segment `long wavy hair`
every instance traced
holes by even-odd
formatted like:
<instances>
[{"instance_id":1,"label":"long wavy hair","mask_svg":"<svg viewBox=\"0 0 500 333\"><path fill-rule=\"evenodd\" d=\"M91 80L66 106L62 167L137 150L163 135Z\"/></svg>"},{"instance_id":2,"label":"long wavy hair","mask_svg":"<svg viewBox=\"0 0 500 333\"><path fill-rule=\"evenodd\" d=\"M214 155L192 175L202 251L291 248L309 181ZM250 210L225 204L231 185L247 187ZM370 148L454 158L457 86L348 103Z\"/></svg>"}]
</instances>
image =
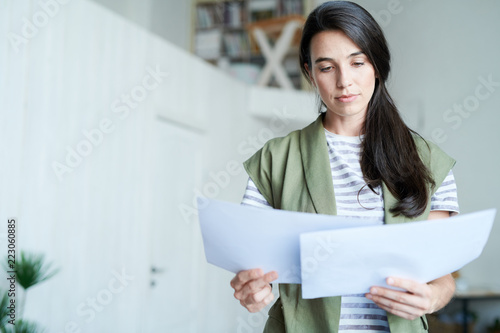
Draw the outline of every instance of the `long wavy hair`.
<instances>
[{"instance_id":1,"label":"long wavy hair","mask_svg":"<svg viewBox=\"0 0 500 333\"><path fill-rule=\"evenodd\" d=\"M346 1L329 1L319 6L311 12L303 28L299 59L302 73L311 84L311 80L306 65L311 69L310 46L312 38L319 32L333 30L341 30L362 50L374 67L376 75L375 90L369 103L363 130L364 138L362 142L361 169L367 185L372 191L383 182L398 201L390 210L394 216L418 217L425 211L430 193L430 188L436 186L429 171L420 158L413 136L418 134L409 128L402 119L395 104L388 92L385 84L390 71L390 52L382 30L370 13L360 6L354 3ZM320 112L326 105L321 101Z\"/></svg>"}]
</instances>

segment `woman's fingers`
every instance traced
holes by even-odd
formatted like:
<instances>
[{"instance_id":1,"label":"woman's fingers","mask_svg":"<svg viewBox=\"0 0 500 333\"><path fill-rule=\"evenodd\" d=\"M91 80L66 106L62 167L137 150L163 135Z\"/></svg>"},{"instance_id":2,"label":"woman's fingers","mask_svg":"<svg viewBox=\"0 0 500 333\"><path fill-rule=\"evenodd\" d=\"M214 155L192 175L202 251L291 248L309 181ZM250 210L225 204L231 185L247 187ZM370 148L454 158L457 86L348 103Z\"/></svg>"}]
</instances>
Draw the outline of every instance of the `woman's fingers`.
<instances>
[{"instance_id":1,"label":"woman's fingers","mask_svg":"<svg viewBox=\"0 0 500 333\"><path fill-rule=\"evenodd\" d=\"M263 294L255 297L260 297L265 295L265 296L260 302L247 304L242 301L240 301L240 305L241 303L248 311L253 313L261 311L263 308L272 302L274 298L274 294L271 292L271 288L269 286L269 289L264 289L259 293Z\"/></svg>"},{"instance_id":2,"label":"woman's fingers","mask_svg":"<svg viewBox=\"0 0 500 333\"><path fill-rule=\"evenodd\" d=\"M234 295L236 299L240 300L240 304L245 307L251 312L258 312L267 305L274 299L274 295L272 293L272 289L269 283L279 278L277 272L273 271L263 274L262 269L251 269L253 270L240 271L231 281L231 285L235 290Z\"/></svg>"},{"instance_id":3,"label":"woman's fingers","mask_svg":"<svg viewBox=\"0 0 500 333\"><path fill-rule=\"evenodd\" d=\"M240 289L235 292L235 297L240 300L246 299L250 296L255 294L267 287L269 287L269 283L277 278L278 276L276 272L272 271L256 279L250 280L243 285Z\"/></svg>"},{"instance_id":4,"label":"woman's fingers","mask_svg":"<svg viewBox=\"0 0 500 333\"><path fill-rule=\"evenodd\" d=\"M391 307L386 305L382 303L376 303L381 309L408 320L413 320L420 317L420 316L424 315L424 313L420 314L420 313L414 311L414 309L408 306L399 306L396 308Z\"/></svg>"},{"instance_id":5,"label":"woman's fingers","mask_svg":"<svg viewBox=\"0 0 500 333\"><path fill-rule=\"evenodd\" d=\"M408 279L396 278L391 277L387 279L387 284L391 286L403 289L413 294L422 296L423 297L430 297L430 289L428 285L424 283L419 283L413 280Z\"/></svg>"},{"instance_id":6,"label":"woman's fingers","mask_svg":"<svg viewBox=\"0 0 500 333\"><path fill-rule=\"evenodd\" d=\"M232 279L230 283L231 287L237 291L239 290L249 281L260 278L264 275L262 270L259 268L255 269L254 269L242 271L238 272L234 278Z\"/></svg>"},{"instance_id":7,"label":"woman's fingers","mask_svg":"<svg viewBox=\"0 0 500 333\"><path fill-rule=\"evenodd\" d=\"M387 311L406 319L414 319L423 315L431 312L432 296L432 290L430 286L426 284L422 284L411 280L395 278L389 278L386 284L399 288L406 290L406 291L395 290L381 287L372 287L366 297L374 301L378 306Z\"/></svg>"},{"instance_id":8,"label":"woman's fingers","mask_svg":"<svg viewBox=\"0 0 500 333\"><path fill-rule=\"evenodd\" d=\"M414 305L419 302L419 299L411 294L401 291L393 291L389 289L381 288L377 287L370 290L370 294L367 294L367 297L373 300L378 306L387 311L406 319L413 319L424 314L424 310L419 306Z\"/></svg>"}]
</instances>

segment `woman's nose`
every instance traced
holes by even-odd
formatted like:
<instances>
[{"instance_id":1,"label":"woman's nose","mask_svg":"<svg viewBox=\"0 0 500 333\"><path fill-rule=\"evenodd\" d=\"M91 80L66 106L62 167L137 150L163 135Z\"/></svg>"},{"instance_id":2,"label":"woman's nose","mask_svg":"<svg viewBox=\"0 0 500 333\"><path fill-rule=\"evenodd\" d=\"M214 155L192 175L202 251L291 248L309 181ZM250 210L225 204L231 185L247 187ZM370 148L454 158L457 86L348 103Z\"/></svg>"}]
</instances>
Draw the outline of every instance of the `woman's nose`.
<instances>
[{"instance_id":1,"label":"woman's nose","mask_svg":"<svg viewBox=\"0 0 500 333\"><path fill-rule=\"evenodd\" d=\"M347 70L343 69L342 69L337 72L337 81L336 83L338 88L342 88L340 89L350 86L352 83L352 79L349 74Z\"/></svg>"}]
</instances>

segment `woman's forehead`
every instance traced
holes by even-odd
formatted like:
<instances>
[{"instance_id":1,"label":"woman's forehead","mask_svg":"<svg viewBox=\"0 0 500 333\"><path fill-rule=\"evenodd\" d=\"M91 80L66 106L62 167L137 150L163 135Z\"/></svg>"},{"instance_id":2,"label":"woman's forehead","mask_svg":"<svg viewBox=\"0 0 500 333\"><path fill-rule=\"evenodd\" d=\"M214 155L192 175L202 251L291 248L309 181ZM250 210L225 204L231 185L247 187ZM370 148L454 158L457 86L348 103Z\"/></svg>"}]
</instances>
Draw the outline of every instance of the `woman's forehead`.
<instances>
[{"instance_id":1,"label":"woman's forehead","mask_svg":"<svg viewBox=\"0 0 500 333\"><path fill-rule=\"evenodd\" d=\"M362 50L341 30L327 30L316 34L311 41L310 50L313 63L319 58L346 59L355 56L363 54Z\"/></svg>"}]
</instances>

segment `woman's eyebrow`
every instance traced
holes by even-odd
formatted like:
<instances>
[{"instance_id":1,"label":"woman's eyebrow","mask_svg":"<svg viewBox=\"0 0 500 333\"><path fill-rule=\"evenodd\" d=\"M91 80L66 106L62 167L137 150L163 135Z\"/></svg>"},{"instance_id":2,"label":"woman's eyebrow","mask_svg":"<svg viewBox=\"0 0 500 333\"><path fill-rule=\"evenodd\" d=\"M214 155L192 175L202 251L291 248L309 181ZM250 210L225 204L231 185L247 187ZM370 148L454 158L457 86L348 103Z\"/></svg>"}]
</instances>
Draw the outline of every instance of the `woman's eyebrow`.
<instances>
[{"instance_id":1,"label":"woman's eyebrow","mask_svg":"<svg viewBox=\"0 0 500 333\"><path fill-rule=\"evenodd\" d=\"M320 57L316 59L314 63L316 64L323 61L333 61L333 59L332 58L324 57ZM351 58L356 56L364 54L365 53L361 51L357 51L349 55L347 58Z\"/></svg>"},{"instance_id":2,"label":"woman's eyebrow","mask_svg":"<svg viewBox=\"0 0 500 333\"><path fill-rule=\"evenodd\" d=\"M356 51L358 52L355 52L349 55L348 58L354 57L360 55L364 54L364 52L360 51Z\"/></svg>"},{"instance_id":3,"label":"woman's eyebrow","mask_svg":"<svg viewBox=\"0 0 500 333\"><path fill-rule=\"evenodd\" d=\"M317 58L315 61L315 65L316 64L323 61L333 61L333 59L331 58L323 57L319 57L321 58Z\"/></svg>"}]
</instances>

